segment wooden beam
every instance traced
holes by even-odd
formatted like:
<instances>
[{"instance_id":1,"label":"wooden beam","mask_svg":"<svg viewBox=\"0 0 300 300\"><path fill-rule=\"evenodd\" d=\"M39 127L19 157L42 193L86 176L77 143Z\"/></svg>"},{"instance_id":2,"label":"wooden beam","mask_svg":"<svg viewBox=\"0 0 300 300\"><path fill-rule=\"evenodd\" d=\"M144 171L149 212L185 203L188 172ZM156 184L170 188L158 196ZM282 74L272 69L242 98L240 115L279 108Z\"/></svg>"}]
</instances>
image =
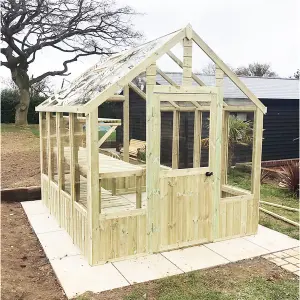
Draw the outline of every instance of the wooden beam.
<instances>
[{"instance_id":1,"label":"wooden beam","mask_svg":"<svg viewBox=\"0 0 300 300\"><path fill-rule=\"evenodd\" d=\"M45 158L44 147L45 149L44 142L45 142L44 137L44 132L45 132L43 124L43 113L41 112L39 112L39 126L40 144L40 166L41 174L45 174L45 168L44 164L45 162Z\"/></svg>"},{"instance_id":2,"label":"wooden beam","mask_svg":"<svg viewBox=\"0 0 300 300\"><path fill-rule=\"evenodd\" d=\"M182 68L183 68L183 62L178 58L170 51L168 51L166 52L169 57L179 66ZM193 72L192 74L192 78L197 84L201 86L205 86L204 82L200 80L198 76L196 76Z\"/></svg>"},{"instance_id":3,"label":"wooden beam","mask_svg":"<svg viewBox=\"0 0 300 300\"><path fill-rule=\"evenodd\" d=\"M47 139L47 151L48 169L48 173L49 183L50 185L50 180L52 180L53 176L53 164L52 147L51 132L52 128L51 123L51 114L52 113L48 112L46 114Z\"/></svg>"},{"instance_id":4,"label":"wooden beam","mask_svg":"<svg viewBox=\"0 0 300 300\"><path fill-rule=\"evenodd\" d=\"M172 144L172 169L178 169L179 157L179 143L180 125L180 112L176 111L174 111L173 114L173 125Z\"/></svg>"},{"instance_id":5,"label":"wooden beam","mask_svg":"<svg viewBox=\"0 0 300 300\"><path fill-rule=\"evenodd\" d=\"M299 212L300 210L300 209L290 207L282 205L281 205L274 203L264 201L260 201L261 205L262 204L268 205L280 208L291 211Z\"/></svg>"},{"instance_id":6,"label":"wooden beam","mask_svg":"<svg viewBox=\"0 0 300 300\"><path fill-rule=\"evenodd\" d=\"M152 64L146 71L147 81L146 96L147 94L146 107L146 121L147 119L146 128L147 135L146 142L146 182L147 204L147 251L151 253L159 251L160 221L160 182L159 178L160 168L160 145L161 127L160 104L155 97L153 90L156 83L156 65Z\"/></svg>"},{"instance_id":7,"label":"wooden beam","mask_svg":"<svg viewBox=\"0 0 300 300\"><path fill-rule=\"evenodd\" d=\"M116 95L112 96L105 101L112 102L121 102L125 100L125 97L122 95Z\"/></svg>"},{"instance_id":8,"label":"wooden beam","mask_svg":"<svg viewBox=\"0 0 300 300\"><path fill-rule=\"evenodd\" d=\"M130 69L126 75L127 76L123 76L94 98L86 104L85 103L84 108L88 111L95 109L104 102L110 97L118 90L120 86L125 86L141 73L147 68L154 63L163 55L181 41L185 35L185 28L184 28L174 33L162 46L161 46L156 49L148 58L144 59L138 64L134 68Z\"/></svg>"},{"instance_id":9,"label":"wooden beam","mask_svg":"<svg viewBox=\"0 0 300 300\"><path fill-rule=\"evenodd\" d=\"M127 85L125 86L124 87L124 92L125 100L123 103L123 160L127 162L129 162L129 86Z\"/></svg>"},{"instance_id":10,"label":"wooden beam","mask_svg":"<svg viewBox=\"0 0 300 300\"><path fill-rule=\"evenodd\" d=\"M209 171L209 168L207 167L204 167L200 168L193 168L179 169L161 170L160 174L160 178L176 177L183 176L188 176L199 175L204 174Z\"/></svg>"},{"instance_id":11,"label":"wooden beam","mask_svg":"<svg viewBox=\"0 0 300 300\"><path fill-rule=\"evenodd\" d=\"M194 30L193 32L193 39L194 41L219 67L245 95L264 113L266 113L267 109L262 103L248 88L238 77L217 55L199 36Z\"/></svg>"},{"instance_id":12,"label":"wooden beam","mask_svg":"<svg viewBox=\"0 0 300 300\"><path fill-rule=\"evenodd\" d=\"M98 147L100 148L102 145L108 138L116 129L119 126L112 126L100 139L98 142Z\"/></svg>"},{"instance_id":13,"label":"wooden beam","mask_svg":"<svg viewBox=\"0 0 300 300\"><path fill-rule=\"evenodd\" d=\"M209 86L181 86L178 88L172 86L160 85L156 85L154 89L154 93L167 94L187 94L185 95L192 94L217 94L218 92L218 88Z\"/></svg>"},{"instance_id":14,"label":"wooden beam","mask_svg":"<svg viewBox=\"0 0 300 300\"><path fill-rule=\"evenodd\" d=\"M183 71L182 75L183 75L182 81L182 85L185 86L193 85L192 84L192 46L193 42L190 38L190 41L188 38L184 38L183 41Z\"/></svg>"},{"instance_id":15,"label":"wooden beam","mask_svg":"<svg viewBox=\"0 0 300 300\"><path fill-rule=\"evenodd\" d=\"M254 114L253 135L253 141L252 160L251 191L254 195L253 207L252 218L252 232L255 233L257 232L259 219L259 211L260 191L260 187L261 165L262 147L263 131L263 113L261 110L257 110Z\"/></svg>"},{"instance_id":16,"label":"wooden beam","mask_svg":"<svg viewBox=\"0 0 300 300\"><path fill-rule=\"evenodd\" d=\"M133 83L131 82L128 84L130 88L134 90L137 94L141 96L142 99L146 100L146 94L138 87Z\"/></svg>"},{"instance_id":17,"label":"wooden beam","mask_svg":"<svg viewBox=\"0 0 300 300\"><path fill-rule=\"evenodd\" d=\"M88 235L87 239L88 247L88 261L91 266L97 263L96 257L100 250L100 241L99 218L99 212L101 212L101 196L99 182L99 167L98 142L98 110L95 110L87 115L86 133L87 145L87 164L88 168L87 175L87 219Z\"/></svg>"},{"instance_id":18,"label":"wooden beam","mask_svg":"<svg viewBox=\"0 0 300 300\"><path fill-rule=\"evenodd\" d=\"M200 167L201 155L201 146L202 126L202 112L198 110L194 112L194 138L193 157L193 166L194 168L198 168Z\"/></svg>"},{"instance_id":19,"label":"wooden beam","mask_svg":"<svg viewBox=\"0 0 300 300\"><path fill-rule=\"evenodd\" d=\"M230 112L253 112L257 110L255 109L257 109L255 105L250 106L246 106L240 105L242 106L235 106L229 105L223 108L223 110Z\"/></svg>"},{"instance_id":20,"label":"wooden beam","mask_svg":"<svg viewBox=\"0 0 300 300\"><path fill-rule=\"evenodd\" d=\"M258 208L263 212L272 216L287 223L288 223L297 227L300 227L300 224L287 218L286 218L275 213L265 209L261 207Z\"/></svg>"},{"instance_id":21,"label":"wooden beam","mask_svg":"<svg viewBox=\"0 0 300 300\"><path fill-rule=\"evenodd\" d=\"M222 191L224 192L238 196L240 195L251 194L251 192L247 190L233 186L228 185L224 184L222 186Z\"/></svg>"},{"instance_id":22,"label":"wooden beam","mask_svg":"<svg viewBox=\"0 0 300 300\"><path fill-rule=\"evenodd\" d=\"M65 139L63 138L64 134L64 131L63 114L59 112L57 113L56 114L56 127L57 147L57 160L58 180L58 186L59 190L65 189L65 180L64 159L64 141Z\"/></svg>"},{"instance_id":23,"label":"wooden beam","mask_svg":"<svg viewBox=\"0 0 300 300\"><path fill-rule=\"evenodd\" d=\"M219 237L219 213L221 193L221 160L222 138L222 102L223 100L220 92L216 93L218 94L213 95L211 105L209 128L209 169L213 172L213 176L211 184L212 190L212 209L211 214L212 220L211 229L211 239L214 240Z\"/></svg>"}]
</instances>

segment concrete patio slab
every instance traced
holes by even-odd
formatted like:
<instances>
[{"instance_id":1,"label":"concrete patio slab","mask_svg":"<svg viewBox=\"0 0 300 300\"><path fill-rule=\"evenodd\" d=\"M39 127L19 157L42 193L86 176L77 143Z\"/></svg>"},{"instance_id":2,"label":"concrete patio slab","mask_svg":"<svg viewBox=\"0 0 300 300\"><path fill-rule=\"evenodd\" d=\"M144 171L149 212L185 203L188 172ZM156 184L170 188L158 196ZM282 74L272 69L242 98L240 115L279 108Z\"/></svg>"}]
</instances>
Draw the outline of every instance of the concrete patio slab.
<instances>
[{"instance_id":1,"label":"concrete patio slab","mask_svg":"<svg viewBox=\"0 0 300 300\"><path fill-rule=\"evenodd\" d=\"M205 246L213 251L229 260L229 261L234 262L240 260L252 258L258 256L269 253L269 251L243 238L234 239L207 244Z\"/></svg>"},{"instance_id":2,"label":"concrete patio slab","mask_svg":"<svg viewBox=\"0 0 300 300\"><path fill-rule=\"evenodd\" d=\"M37 200L39 201L29 201L23 202L21 203L27 215L35 215L45 213L49 213L49 211L46 206L42 203L42 200Z\"/></svg>"},{"instance_id":3,"label":"concrete patio slab","mask_svg":"<svg viewBox=\"0 0 300 300\"><path fill-rule=\"evenodd\" d=\"M125 260L113 263L114 265L120 272L131 284L143 282L183 273L183 271L181 270L163 256L160 254L155 254L133 259Z\"/></svg>"},{"instance_id":4,"label":"concrete patio slab","mask_svg":"<svg viewBox=\"0 0 300 300\"><path fill-rule=\"evenodd\" d=\"M230 261L223 257L204 246L197 246L193 247L166 252L163 252L162 255L164 256L178 267L185 272L187 272L205 268L209 268L215 266L228 263Z\"/></svg>"},{"instance_id":5,"label":"concrete patio slab","mask_svg":"<svg viewBox=\"0 0 300 300\"><path fill-rule=\"evenodd\" d=\"M50 261L55 272L68 298L71 298L81 294L87 291L91 291L96 293L111 289L123 287L129 285L129 283L111 263L104 264L99 266L91 267L85 259L80 255L64 257L63 259L55 259Z\"/></svg>"},{"instance_id":6,"label":"concrete patio slab","mask_svg":"<svg viewBox=\"0 0 300 300\"><path fill-rule=\"evenodd\" d=\"M74 245L72 240L68 233L67 232L63 230L58 230L60 231L56 231L38 234L38 237L43 248L49 260L56 259L60 259L69 256L80 255L80 249Z\"/></svg>"},{"instance_id":7,"label":"concrete patio slab","mask_svg":"<svg viewBox=\"0 0 300 300\"><path fill-rule=\"evenodd\" d=\"M59 227L58 223L55 219L54 217L47 213L41 213L43 214L29 215L28 214L28 218L30 223L36 234L38 234L56 231L60 230L64 230L63 229Z\"/></svg>"},{"instance_id":8,"label":"concrete patio slab","mask_svg":"<svg viewBox=\"0 0 300 300\"><path fill-rule=\"evenodd\" d=\"M259 225L257 235L245 237L243 238L258 245L270 251L270 252L274 252L283 250L299 246L299 241L291 238L288 236L260 225Z\"/></svg>"},{"instance_id":9,"label":"concrete patio slab","mask_svg":"<svg viewBox=\"0 0 300 300\"><path fill-rule=\"evenodd\" d=\"M98 292L121 287L139 282L143 282L194 270L202 269L224 264L230 261L235 261L271 253L283 248L283 255L298 257L296 254L300 242L275 231L260 226L259 230L257 235L253 236L186 248L182 250L174 250L160 254L148 255L143 257L121 261L93 267L79 254L79 249L73 244L71 239L67 232L60 227L55 219L49 215L47 208L43 205L41 201L32 201L22 203L31 225L41 243L48 258L68 298L74 297L87 291ZM274 253L267 259L283 258ZM294 273L299 271L292 267L288 266ZM293 251L287 250L293 247ZM292 264L288 261L286 265Z\"/></svg>"}]
</instances>

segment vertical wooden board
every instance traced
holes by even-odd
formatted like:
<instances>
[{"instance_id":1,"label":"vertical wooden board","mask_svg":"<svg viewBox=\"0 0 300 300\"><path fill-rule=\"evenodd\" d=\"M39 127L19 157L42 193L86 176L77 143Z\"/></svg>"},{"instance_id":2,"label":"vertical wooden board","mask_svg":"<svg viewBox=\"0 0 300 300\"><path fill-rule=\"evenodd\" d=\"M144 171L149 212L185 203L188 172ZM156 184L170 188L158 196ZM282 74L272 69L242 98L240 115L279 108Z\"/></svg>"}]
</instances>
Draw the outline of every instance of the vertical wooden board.
<instances>
[{"instance_id":1,"label":"vertical wooden board","mask_svg":"<svg viewBox=\"0 0 300 300\"><path fill-rule=\"evenodd\" d=\"M228 148L229 128L229 119L230 113L227 111L223 111L223 115L222 134L222 145L221 172L221 185L227 183L228 163Z\"/></svg>"},{"instance_id":2,"label":"vertical wooden board","mask_svg":"<svg viewBox=\"0 0 300 300\"><path fill-rule=\"evenodd\" d=\"M236 235L240 235L241 221L241 202L239 201L235 201L233 204L233 213L234 217L233 224L233 235L236 236Z\"/></svg>"},{"instance_id":3,"label":"vertical wooden board","mask_svg":"<svg viewBox=\"0 0 300 300\"><path fill-rule=\"evenodd\" d=\"M41 112L39 112L39 124L40 142L40 167L41 173L42 175L45 171L44 164L45 157L44 159L44 136L43 119L43 113Z\"/></svg>"},{"instance_id":4,"label":"vertical wooden board","mask_svg":"<svg viewBox=\"0 0 300 300\"><path fill-rule=\"evenodd\" d=\"M233 204L232 202L227 202L226 205L226 237L229 237L233 235L233 223L234 219Z\"/></svg>"},{"instance_id":5,"label":"vertical wooden board","mask_svg":"<svg viewBox=\"0 0 300 300\"><path fill-rule=\"evenodd\" d=\"M197 175L199 176L195 176L195 181L193 186L194 188L194 194L192 199L191 200L191 208L192 226L193 230L192 235L192 239L194 240L198 240L200 235L199 233L200 213L200 204L201 200L200 193L200 180L201 176Z\"/></svg>"},{"instance_id":6,"label":"vertical wooden board","mask_svg":"<svg viewBox=\"0 0 300 300\"><path fill-rule=\"evenodd\" d=\"M257 232L259 219L259 211L260 191L260 187L261 165L262 147L263 129L263 114L261 110L256 110L254 114L253 137L254 137L253 144L252 163L251 190L254 195L253 204L252 230L253 233Z\"/></svg>"},{"instance_id":7,"label":"vertical wooden board","mask_svg":"<svg viewBox=\"0 0 300 300\"><path fill-rule=\"evenodd\" d=\"M241 201L241 227L240 231L241 235L245 236L244 235L246 234L247 226L247 202L249 201Z\"/></svg>"},{"instance_id":8,"label":"vertical wooden board","mask_svg":"<svg viewBox=\"0 0 300 300\"><path fill-rule=\"evenodd\" d=\"M177 241L177 233L176 235L178 225L177 214L177 210L178 208L176 199L175 194L176 196L176 188L175 186L177 182L177 179L175 178L171 178L167 179L168 178L164 179L168 181L168 195L167 200L169 204L170 208L171 222L171 226L170 231L171 229L170 238L170 244L175 244Z\"/></svg>"},{"instance_id":9,"label":"vertical wooden board","mask_svg":"<svg viewBox=\"0 0 300 300\"><path fill-rule=\"evenodd\" d=\"M137 227L138 231L137 240L137 253L145 253L146 251L146 215L140 215L142 216L137 216Z\"/></svg>"},{"instance_id":10,"label":"vertical wooden board","mask_svg":"<svg viewBox=\"0 0 300 300\"><path fill-rule=\"evenodd\" d=\"M125 99L124 98L123 105L123 152L123 160L127 162L129 162L129 86L127 85L125 85L123 91Z\"/></svg>"},{"instance_id":11,"label":"vertical wooden board","mask_svg":"<svg viewBox=\"0 0 300 300\"><path fill-rule=\"evenodd\" d=\"M246 226L247 230L247 234L252 234L253 232L254 234L252 225L253 215L253 200L249 200L248 202L247 200L247 224Z\"/></svg>"},{"instance_id":12,"label":"vertical wooden board","mask_svg":"<svg viewBox=\"0 0 300 300\"><path fill-rule=\"evenodd\" d=\"M201 145L202 125L202 112L197 110L196 110L194 114L194 136L193 155L193 167L196 168L200 167L201 153Z\"/></svg>"},{"instance_id":13,"label":"vertical wooden board","mask_svg":"<svg viewBox=\"0 0 300 300\"><path fill-rule=\"evenodd\" d=\"M174 111L173 114L173 125L172 144L172 167L173 169L177 169L178 168L179 158L179 147L180 121L180 112L178 111Z\"/></svg>"},{"instance_id":14,"label":"vertical wooden board","mask_svg":"<svg viewBox=\"0 0 300 300\"><path fill-rule=\"evenodd\" d=\"M193 42L187 38L184 38L183 41L183 76L182 85L184 86L188 85L192 85L192 48Z\"/></svg>"},{"instance_id":15,"label":"vertical wooden board","mask_svg":"<svg viewBox=\"0 0 300 300\"><path fill-rule=\"evenodd\" d=\"M227 218L226 203L222 202L220 202L220 225L219 223L220 229L219 234L219 238L225 238L226 236L226 222Z\"/></svg>"},{"instance_id":16,"label":"vertical wooden board","mask_svg":"<svg viewBox=\"0 0 300 300\"><path fill-rule=\"evenodd\" d=\"M89 249L88 258L91 265L95 264L97 261L97 255L99 258L99 244L100 246L99 237L99 212L101 212L101 202L99 190L99 166L98 143L98 111L96 110L87 115L86 133L87 143L87 163L88 167L87 178L87 209L88 231L88 237Z\"/></svg>"},{"instance_id":17,"label":"vertical wooden board","mask_svg":"<svg viewBox=\"0 0 300 300\"><path fill-rule=\"evenodd\" d=\"M160 103L153 93L153 88L156 83L156 66L154 64L146 69L147 84L146 95L147 100L146 103L146 146L146 189L148 203L147 212L147 230L148 242L147 244L148 252L151 253L158 251L160 243L159 237L160 227L159 213L160 211L160 184L159 180L160 164L160 148L161 122Z\"/></svg>"}]
</instances>

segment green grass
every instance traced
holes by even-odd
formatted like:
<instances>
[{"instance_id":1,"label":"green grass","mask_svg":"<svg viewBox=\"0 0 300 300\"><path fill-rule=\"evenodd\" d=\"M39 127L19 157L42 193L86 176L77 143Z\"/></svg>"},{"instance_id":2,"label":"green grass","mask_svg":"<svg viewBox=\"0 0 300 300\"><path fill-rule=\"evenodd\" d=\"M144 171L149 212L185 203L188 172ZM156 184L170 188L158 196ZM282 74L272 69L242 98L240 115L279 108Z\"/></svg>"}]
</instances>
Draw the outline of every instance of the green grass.
<instances>
[{"instance_id":1,"label":"green grass","mask_svg":"<svg viewBox=\"0 0 300 300\"><path fill-rule=\"evenodd\" d=\"M255 259L226 265L211 269L195 271L180 275L173 276L157 280L151 282L138 284L128 288L121 289L116 293L110 292L102 294L88 294L75 299L80 300L120 299L127 300L141 300L145 299L166 300L266 300L294 300L298 299L299 288L298 281L295 276L281 269L262 259Z\"/></svg>"},{"instance_id":2,"label":"green grass","mask_svg":"<svg viewBox=\"0 0 300 300\"><path fill-rule=\"evenodd\" d=\"M112 142L116 141L116 132L114 131L106 140L106 141L110 141ZM100 140L106 132L104 131L99 131L98 136Z\"/></svg>"},{"instance_id":3,"label":"green grass","mask_svg":"<svg viewBox=\"0 0 300 300\"><path fill-rule=\"evenodd\" d=\"M299 202L298 198L294 197L288 190L281 188L274 182L273 184L269 183L263 184L261 186L261 200L291 207L299 208ZM299 239L299 228L277 219L262 212L260 212L260 224L267 227L272 229L283 233L288 235L293 238ZM250 190L251 186L251 175L247 172L242 171L237 169L233 169L229 171L228 180L229 184ZM299 222L299 213L290 211L284 209L262 204L261 206L266 209L280 215L297 222Z\"/></svg>"},{"instance_id":4,"label":"green grass","mask_svg":"<svg viewBox=\"0 0 300 300\"><path fill-rule=\"evenodd\" d=\"M37 124L31 124L24 126L17 126L14 124L6 124L2 123L1 126L1 132L9 132L20 133L26 131L31 131L35 136L39 137L39 125Z\"/></svg>"}]
</instances>

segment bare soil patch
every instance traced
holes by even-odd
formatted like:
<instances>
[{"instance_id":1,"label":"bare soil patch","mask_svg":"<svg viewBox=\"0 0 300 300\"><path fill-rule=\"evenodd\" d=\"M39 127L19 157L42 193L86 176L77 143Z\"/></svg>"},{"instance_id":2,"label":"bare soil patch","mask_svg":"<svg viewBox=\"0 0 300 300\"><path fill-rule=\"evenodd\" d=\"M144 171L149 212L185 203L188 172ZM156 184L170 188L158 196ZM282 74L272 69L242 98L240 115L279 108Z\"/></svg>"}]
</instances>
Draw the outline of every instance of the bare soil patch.
<instances>
[{"instance_id":1,"label":"bare soil patch","mask_svg":"<svg viewBox=\"0 0 300 300\"><path fill-rule=\"evenodd\" d=\"M8 188L20 187L39 186L40 184L40 170L39 147L39 138L28 129L23 130L7 132L1 132L1 189Z\"/></svg>"},{"instance_id":2,"label":"bare soil patch","mask_svg":"<svg viewBox=\"0 0 300 300\"><path fill-rule=\"evenodd\" d=\"M1 300L58 300L67 299L64 295L62 288L58 282L50 264L42 249L36 236L32 230L26 216L20 203L9 203L1 202L1 242L1 265L2 269L1 282Z\"/></svg>"}]
</instances>

